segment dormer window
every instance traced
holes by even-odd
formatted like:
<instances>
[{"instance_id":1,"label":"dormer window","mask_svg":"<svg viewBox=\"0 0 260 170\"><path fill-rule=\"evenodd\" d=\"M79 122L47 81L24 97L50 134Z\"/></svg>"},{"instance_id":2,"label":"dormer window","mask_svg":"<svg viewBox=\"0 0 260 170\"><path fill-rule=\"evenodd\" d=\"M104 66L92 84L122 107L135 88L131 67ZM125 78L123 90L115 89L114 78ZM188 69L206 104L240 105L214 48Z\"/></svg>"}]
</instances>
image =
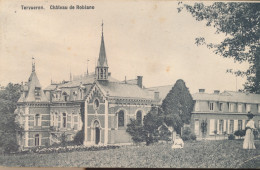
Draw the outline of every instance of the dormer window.
<instances>
[{"instance_id":1,"label":"dormer window","mask_svg":"<svg viewBox=\"0 0 260 170\"><path fill-rule=\"evenodd\" d=\"M39 87L35 87L35 96L38 97L40 96L40 92L41 88Z\"/></svg>"},{"instance_id":2,"label":"dormer window","mask_svg":"<svg viewBox=\"0 0 260 170\"><path fill-rule=\"evenodd\" d=\"M211 102L210 101L209 106L210 111L213 111L214 109L214 104L215 103Z\"/></svg>"},{"instance_id":3,"label":"dormer window","mask_svg":"<svg viewBox=\"0 0 260 170\"><path fill-rule=\"evenodd\" d=\"M65 92L63 92L63 95L62 93L64 101L68 101L68 97L69 97L67 93Z\"/></svg>"}]
</instances>

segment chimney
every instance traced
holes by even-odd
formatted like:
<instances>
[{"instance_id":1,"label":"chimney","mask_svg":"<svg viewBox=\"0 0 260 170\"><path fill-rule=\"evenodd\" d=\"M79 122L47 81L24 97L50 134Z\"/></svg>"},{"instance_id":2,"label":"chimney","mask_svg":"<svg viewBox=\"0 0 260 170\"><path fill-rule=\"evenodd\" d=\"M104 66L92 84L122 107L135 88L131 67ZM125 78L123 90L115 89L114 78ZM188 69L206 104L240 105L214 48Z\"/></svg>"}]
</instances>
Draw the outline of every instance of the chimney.
<instances>
[{"instance_id":1,"label":"chimney","mask_svg":"<svg viewBox=\"0 0 260 170\"><path fill-rule=\"evenodd\" d=\"M205 91L205 89L199 89L199 93L204 93Z\"/></svg>"},{"instance_id":2,"label":"chimney","mask_svg":"<svg viewBox=\"0 0 260 170\"><path fill-rule=\"evenodd\" d=\"M137 76L137 85L141 88L143 88L143 86L142 82L143 76Z\"/></svg>"},{"instance_id":3,"label":"chimney","mask_svg":"<svg viewBox=\"0 0 260 170\"><path fill-rule=\"evenodd\" d=\"M125 84L127 84L127 80L125 75Z\"/></svg>"},{"instance_id":4,"label":"chimney","mask_svg":"<svg viewBox=\"0 0 260 170\"><path fill-rule=\"evenodd\" d=\"M214 94L219 94L220 92L220 90L214 90Z\"/></svg>"},{"instance_id":5,"label":"chimney","mask_svg":"<svg viewBox=\"0 0 260 170\"><path fill-rule=\"evenodd\" d=\"M160 92L156 91L154 93L154 99L155 101L159 101L159 93Z\"/></svg>"}]
</instances>

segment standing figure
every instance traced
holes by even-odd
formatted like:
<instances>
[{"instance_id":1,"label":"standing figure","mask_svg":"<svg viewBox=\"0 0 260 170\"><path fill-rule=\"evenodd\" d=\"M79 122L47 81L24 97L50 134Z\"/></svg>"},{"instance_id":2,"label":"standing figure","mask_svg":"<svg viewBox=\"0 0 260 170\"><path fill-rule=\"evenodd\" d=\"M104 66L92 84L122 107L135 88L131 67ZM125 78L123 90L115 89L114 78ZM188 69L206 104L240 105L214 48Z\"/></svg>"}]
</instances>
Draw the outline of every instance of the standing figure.
<instances>
[{"instance_id":1,"label":"standing figure","mask_svg":"<svg viewBox=\"0 0 260 170\"><path fill-rule=\"evenodd\" d=\"M247 116L248 116L248 120L249 119L247 124L246 125L246 132L243 144L243 149L256 149L254 143L254 136L253 131L255 128L254 122L253 119L254 115L253 114L249 112Z\"/></svg>"}]
</instances>

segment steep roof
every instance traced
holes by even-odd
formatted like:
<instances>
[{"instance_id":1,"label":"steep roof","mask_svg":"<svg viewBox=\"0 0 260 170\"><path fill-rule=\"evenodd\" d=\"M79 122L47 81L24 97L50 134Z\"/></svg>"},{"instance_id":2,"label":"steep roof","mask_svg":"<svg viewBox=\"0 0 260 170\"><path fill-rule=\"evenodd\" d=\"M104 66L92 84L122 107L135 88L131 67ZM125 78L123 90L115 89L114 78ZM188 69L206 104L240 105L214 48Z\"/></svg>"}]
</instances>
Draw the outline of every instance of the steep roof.
<instances>
[{"instance_id":1,"label":"steep roof","mask_svg":"<svg viewBox=\"0 0 260 170\"><path fill-rule=\"evenodd\" d=\"M160 105L162 103L162 99L163 101L167 95L170 91L172 89L173 85L166 85L164 86L160 86L147 88L147 89L150 93L159 92Z\"/></svg>"},{"instance_id":2,"label":"steep roof","mask_svg":"<svg viewBox=\"0 0 260 170\"><path fill-rule=\"evenodd\" d=\"M106 54L104 40L103 32L102 31L101 44L100 49L98 62L97 63L97 67L108 67Z\"/></svg>"},{"instance_id":3,"label":"steep roof","mask_svg":"<svg viewBox=\"0 0 260 170\"><path fill-rule=\"evenodd\" d=\"M75 80L62 84L58 84L56 85L52 84L46 87L44 90L55 90L55 89L58 85L58 88L66 88L79 87L81 85L93 84L96 79L96 78L95 74L90 74L86 76L81 78L82 79ZM114 78L110 76L108 78L109 81L114 82L120 82Z\"/></svg>"},{"instance_id":4,"label":"steep roof","mask_svg":"<svg viewBox=\"0 0 260 170\"><path fill-rule=\"evenodd\" d=\"M153 95L146 90L141 88L137 85L130 84L126 84L121 82L116 82L102 81L98 81L97 83L98 85L102 90L105 95L107 95L107 94L111 97L126 98L143 99L154 100Z\"/></svg>"},{"instance_id":5,"label":"steep roof","mask_svg":"<svg viewBox=\"0 0 260 170\"><path fill-rule=\"evenodd\" d=\"M35 71L34 72L34 68L28 80L27 86L26 84L24 87L24 88L27 92L27 95L21 95L20 100L19 98L18 102L34 102L38 101L43 102L48 102L48 100L43 91L38 78ZM35 90L39 91L39 95L36 96Z\"/></svg>"}]
</instances>

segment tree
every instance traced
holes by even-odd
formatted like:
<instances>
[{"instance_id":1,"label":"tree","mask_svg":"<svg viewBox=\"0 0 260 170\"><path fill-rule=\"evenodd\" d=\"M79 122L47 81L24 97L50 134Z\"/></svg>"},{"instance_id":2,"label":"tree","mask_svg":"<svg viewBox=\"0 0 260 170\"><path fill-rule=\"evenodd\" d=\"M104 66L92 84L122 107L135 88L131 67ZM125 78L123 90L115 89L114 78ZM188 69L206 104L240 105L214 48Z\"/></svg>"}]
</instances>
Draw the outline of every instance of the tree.
<instances>
[{"instance_id":1,"label":"tree","mask_svg":"<svg viewBox=\"0 0 260 170\"><path fill-rule=\"evenodd\" d=\"M1 115L0 123L0 147L4 148L5 153L11 153L9 152L17 151L18 147L17 141L16 138L17 133L22 131L22 130L19 125L15 122L15 116L14 112L16 108L16 103L20 96L20 92L21 86L22 85L9 83L5 89L1 91L0 92L0 117Z\"/></svg>"},{"instance_id":2,"label":"tree","mask_svg":"<svg viewBox=\"0 0 260 170\"><path fill-rule=\"evenodd\" d=\"M220 44L215 44L210 42L206 42L205 38L203 37L196 38L195 44L200 45L205 45L216 53L226 58L233 58L236 63L236 61L240 63L245 62L249 62L249 68L246 70L240 70L234 71L230 69L226 71L232 73L233 73L237 76L247 76L247 81L244 85L244 90L254 93L260 93L260 26L259 28L260 20L260 4L258 3L230 2L226 3L222 2L216 2L211 5L206 6L202 3L194 3L194 5L191 5L179 3L178 11L180 12L185 8L198 21L206 21L206 26L213 26L216 30L216 34L223 33L227 36L225 38Z\"/></svg>"},{"instance_id":3,"label":"tree","mask_svg":"<svg viewBox=\"0 0 260 170\"><path fill-rule=\"evenodd\" d=\"M126 132L127 132L131 135L132 139L135 142L133 143L137 143L144 142L146 138L146 134L142 125L140 124L139 124L138 120L132 119L130 119L130 123L127 126Z\"/></svg>"},{"instance_id":4,"label":"tree","mask_svg":"<svg viewBox=\"0 0 260 170\"><path fill-rule=\"evenodd\" d=\"M146 145L150 145L152 143L156 142L158 140L159 134L158 129L163 123L163 112L161 108L159 107L152 107L150 111L148 114L144 116L143 125L144 123L143 127L146 134L145 137Z\"/></svg>"},{"instance_id":5,"label":"tree","mask_svg":"<svg viewBox=\"0 0 260 170\"><path fill-rule=\"evenodd\" d=\"M190 93L183 80L179 79L180 80L177 80L175 84L171 90L163 101L161 106L164 114L164 121L167 125L168 126L172 126L176 131L179 135L184 124L189 124L191 119L191 113L193 109L194 103L194 102Z\"/></svg>"}]
</instances>

